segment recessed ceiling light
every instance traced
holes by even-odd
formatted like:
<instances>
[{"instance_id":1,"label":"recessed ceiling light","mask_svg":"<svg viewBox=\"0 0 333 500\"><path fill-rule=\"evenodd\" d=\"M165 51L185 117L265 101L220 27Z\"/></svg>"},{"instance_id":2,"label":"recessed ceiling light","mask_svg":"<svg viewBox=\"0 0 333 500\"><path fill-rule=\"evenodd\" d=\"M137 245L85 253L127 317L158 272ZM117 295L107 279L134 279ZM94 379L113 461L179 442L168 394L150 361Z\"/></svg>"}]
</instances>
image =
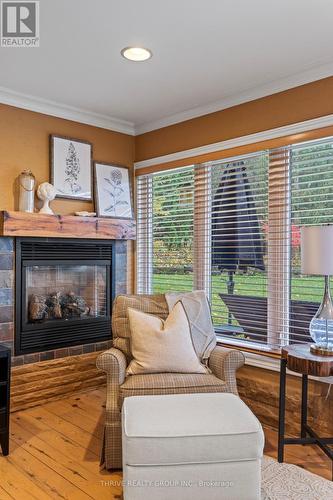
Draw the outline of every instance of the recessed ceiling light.
<instances>
[{"instance_id":1,"label":"recessed ceiling light","mask_svg":"<svg viewBox=\"0 0 333 500\"><path fill-rule=\"evenodd\" d=\"M122 56L127 59L133 61L139 62L147 60L151 58L153 53L149 50L145 48L137 47L127 47L121 50L121 52Z\"/></svg>"}]
</instances>

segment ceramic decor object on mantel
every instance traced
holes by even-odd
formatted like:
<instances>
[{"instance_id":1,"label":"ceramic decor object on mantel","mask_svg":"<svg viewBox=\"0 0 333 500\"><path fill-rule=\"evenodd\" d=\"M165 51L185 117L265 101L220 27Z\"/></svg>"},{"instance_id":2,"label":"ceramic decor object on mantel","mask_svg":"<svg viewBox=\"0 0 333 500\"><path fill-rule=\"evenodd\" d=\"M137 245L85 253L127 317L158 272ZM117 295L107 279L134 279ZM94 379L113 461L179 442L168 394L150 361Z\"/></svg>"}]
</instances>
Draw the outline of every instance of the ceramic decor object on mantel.
<instances>
[{"instance_id":1,"label":"ceramic decor object on mantel","mask_svg":"<svg viewBox=\"0 0 333 500\"><path fill-rule=\"evenodd\" d=\"M36 181L35 177L31 170L27 169L22 171L18 178L19 192L19 211L23 212L34 213L34 200Z\"/></svg>"},{"instance_id":2,"label":"ceramic decor object on mantel","mask_svg":"<svg viewBox=\"0 0 333 500\"><path fill-rule=\"evenodd\" d=\"M49 207L49 202L55 199L56 195L56 191L55 187L51 184L47 182L43 182L45 183L40 184L37 190L37 196L42 202L43 200L43 205L41 209L40 208L39 213L44 214L54 215L54 214L53 210Z\"/></svg>"},{"instance_id":3,"label":"ceramic decor object on mantel","mask_svg":"<svg viewBox=\"0 0 333 500\"><path fill-rule=\"evenodd\" d=\"M80 211L78 211L74 213L75 216L88 217L96 217L96 212Z\"/></svg>"}]
</instances>

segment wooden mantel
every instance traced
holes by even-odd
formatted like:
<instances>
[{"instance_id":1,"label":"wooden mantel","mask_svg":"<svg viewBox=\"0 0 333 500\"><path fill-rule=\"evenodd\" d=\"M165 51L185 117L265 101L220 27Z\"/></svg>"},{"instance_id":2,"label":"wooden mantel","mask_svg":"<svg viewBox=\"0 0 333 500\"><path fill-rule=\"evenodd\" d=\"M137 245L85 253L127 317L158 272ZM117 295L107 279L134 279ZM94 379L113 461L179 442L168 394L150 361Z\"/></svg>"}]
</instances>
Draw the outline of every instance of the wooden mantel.
<instances>
[{"instance_id":1,"label":"wooden mantel","mask_svg":"<svg viewBox=\"0 0 333 500\"><path fill-rule=\"evenodd\" d=\"M16 211L0 211L0 236L15 237L46 237L96 239L113 239L134 240L136 237L136 224L134 220L91 217L85 217L66 215L50 215L20 212Z\"/></svg>"}]
</instances>

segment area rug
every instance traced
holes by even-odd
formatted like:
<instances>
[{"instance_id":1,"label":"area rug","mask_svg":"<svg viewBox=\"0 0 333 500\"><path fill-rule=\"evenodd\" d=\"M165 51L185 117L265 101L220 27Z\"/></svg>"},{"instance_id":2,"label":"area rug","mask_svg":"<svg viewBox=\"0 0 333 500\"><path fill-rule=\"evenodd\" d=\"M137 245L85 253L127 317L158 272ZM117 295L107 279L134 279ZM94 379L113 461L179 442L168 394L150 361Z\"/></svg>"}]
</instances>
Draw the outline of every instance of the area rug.
<instances>
[{"instance_id":1,"label":"area rug","mask_svg":"<svg viewBox=\"0 0 333 500\"><path fill-rule=\"evenodd\" d=\"M332 482L292 464L280 463L273 459L265 456L262 462L262 500L324 500L333 499L333 482Z\"/></svg>"}]
</instances>

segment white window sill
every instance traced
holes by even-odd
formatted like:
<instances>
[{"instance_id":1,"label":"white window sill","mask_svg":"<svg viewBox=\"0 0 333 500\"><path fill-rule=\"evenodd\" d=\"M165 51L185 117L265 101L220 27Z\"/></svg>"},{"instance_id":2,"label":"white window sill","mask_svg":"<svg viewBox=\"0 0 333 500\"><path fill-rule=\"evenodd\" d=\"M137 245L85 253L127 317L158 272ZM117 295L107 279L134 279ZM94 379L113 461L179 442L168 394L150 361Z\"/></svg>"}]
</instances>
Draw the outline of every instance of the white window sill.
<instances>
[{"instance_id":1,"label":"white window sill","mask_svg":"<svg viewBox=\"0 0 333 500\"><path fill-rule=\"evenodd\" d=\"M247 365L265 369L277 372L280 372L280 360L275 358L271 358L255 353L244 352L242 351L245 357L245 364ZM309 379L314 380L325 383L333 384L333 377L317 377L309 376ZM297 377L301 377L301 374L287 370L287 374L289 374Z\"/></svg>"},{"instance_id":2,"label":"white window sill","mask_svg":"<svg viewBox=\"0 0 333 500\"><path fill-rule=\"evenodd\" d=\"M245 357L245 363L246 365L264 369L276 372L280 372L280 359L275 356L270 357L269 354L275 352L267 348L261 344L250 343L247 345L243 345L244 349L247 347L250 349L256 349L261 350L266 354L261 354L258 352L246 352L248 351L242 349L242 342L238 340L227 339L224 337L217 335L217 341L222 345L227 344L224 346L232 349L233 345L239 349L243 353ZM318 381L330 384L333 384L333 377L317 377L309 376L309 379ZM297 377L301 377L301 374L287 370L288 375L289 374Z\"/></svg>"},{"instance_id":3,"label":"white window sill","mask_svg":"<svg viewBox=\"0 0 333 500\"><path fill-rule=\"evenodd\" d=\"M251 353L243 351L242 351L245 357L245 364L256 367L261 368L267 369L273 371L279 372L280 370L280 360L275 358L271 358L267 356L262 355L255 353Z\"/></svg>"}]
</instances>

